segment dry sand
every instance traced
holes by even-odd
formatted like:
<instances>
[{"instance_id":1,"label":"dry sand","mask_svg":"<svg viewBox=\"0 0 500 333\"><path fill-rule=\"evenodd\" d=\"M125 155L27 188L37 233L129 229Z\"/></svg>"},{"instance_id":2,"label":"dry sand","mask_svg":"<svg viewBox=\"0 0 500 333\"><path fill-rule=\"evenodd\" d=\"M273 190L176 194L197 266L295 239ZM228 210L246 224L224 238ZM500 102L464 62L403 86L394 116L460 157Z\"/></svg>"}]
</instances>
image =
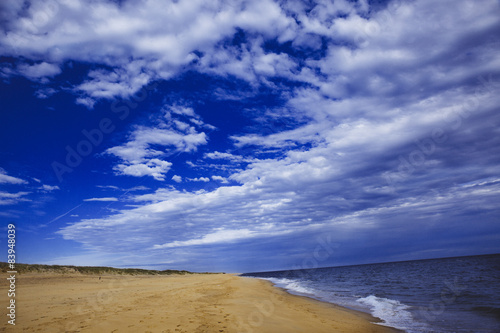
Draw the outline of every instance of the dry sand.
<instances>
[{"instance_id":1,"label":"dry sand","mask_svg":"<svg viewBox=\"0 0 500 333\"><path fill-rule=\"evenodd\" d=\"M173 276L128 276L110 275L101 277L89 275L33 274L19 274L16 283L16 326L7 324L6 308L8 287L5 278L1 284L1 302L4 314L0 331L5 332L242 332L288 332L354 332L358 333L373 332L396 332L388 328L370 323L374 317L303 297L291 295L265 281L222 274Z\"/></svg>"}]
</instances>

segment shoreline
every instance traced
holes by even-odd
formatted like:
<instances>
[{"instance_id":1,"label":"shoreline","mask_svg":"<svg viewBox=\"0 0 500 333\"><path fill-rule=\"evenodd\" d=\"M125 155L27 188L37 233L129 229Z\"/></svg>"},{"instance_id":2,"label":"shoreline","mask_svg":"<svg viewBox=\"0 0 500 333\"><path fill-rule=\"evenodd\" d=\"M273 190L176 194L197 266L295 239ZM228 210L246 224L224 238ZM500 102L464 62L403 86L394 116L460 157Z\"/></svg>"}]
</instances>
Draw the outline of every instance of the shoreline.
<instances>
[{"instance_id":1,"label":"shoreline","mask_svg":"<svg viewBox=\"0 0 500 333\"><path fill-rule=\"evenodd\" d=\"M394 332L405 333L405 331L390 326L380 325L382 320L372 315L371 313L351 308L334 303L322 300L311 296L303 295L299 293L293 293L285 288L277 286L271 281L262 278L256 277L240 277L243 278L258 279L264 282L269 284L271 288L278 289L288 295L306 300L308 302L314 303L320 306L324 306L329 307L337 311L341 311L345 312L350 313L371 323L378 327L389 330L386 332Z\"/></svg>"},{"instance_id":2,"label":"shoreline","mask_svg":"<svg viewBox=\"0 0 500 333\"><path fill-rule=\"evenodd\" d=\"M363 332L384 333L401 331L372 323L378 319L368 314L311 298L292 294L266 280L225 274L169 276L142 276L27 273L18 276L17 315L15 326L9 325L5 319L0 327L0 331L103 332L130 332L134 331L151 332L264 332ZM2 294L1 303L6 304L7 296ZM6 280L0 284L6 288Z\"/></svg>"},{"instance_id":3,"label":"shoreline","mask_svg":"<svg viewBox=\"0 0 500 333\"><path fill-rule=\"evenodd\" d=\"M322 303L327 304L359 314L366 315L370 322L375 323L379 326L386 327L392 329L396 332L406 333L405 331L391 326L384 325L378 324L384 321L382 319L375 316L370 312L368 310L364 311L361 309L339 304L321 299L321 297L317 296L312 296L311 294L307 294L296 291L292 289L290 290L284 287L280 287L273 282L264 278L258 277L244 276L244 278L252 278L259 279L266 282L269 282L273 288L277 288L284 291L288 294L299 297L304 297L304 298Z\"/></svg>"},{"instance_id":4,"label":"shoreline","mask_svg":"<svg viewBox=\"0 0 500 333\"><path fill-rule=\"evenodd\" d=\"M300 297L313 301L332 306L335 308L339 308L347 311L355 313L362 316L366 316L372 323L381 323L383 320L374 316L370 312L364 311L346 306L323 300L318 297L315 297L304 294L275 285L272 281L266 280L265 278L253 277L242 277L245 278L253 278L262 280L262 281L270 283L271 287L274 288L279 289L288 294L293 296ZM385 326L381 326L393 329L397 332L405 332L390 326Z\"/></svg>"},{"instance_id":5,"label":"shoreline","mask_svg":"<svg viewBox=\"0 0 500 333\"><path fill-rule=\"evenodd\" d=\"M389 329L388 333L389 332L394 332L405 333L405 331L391 326L380 325L383 321L383 320L371 314L371 313L360 310L342 305L322 300L314 297L299 293L300 292L295 293L285 288L277 286L271 281L262 278L256 277L249 277L243 276L242 278L258 279L270 284L271 288L278 289L291 296L303 298L308 301L319 304L324 305L331 307L336 310L339 310L349 312L374 324L378 327L381 327L385 329Z\"/></svg>"}]
</instances>

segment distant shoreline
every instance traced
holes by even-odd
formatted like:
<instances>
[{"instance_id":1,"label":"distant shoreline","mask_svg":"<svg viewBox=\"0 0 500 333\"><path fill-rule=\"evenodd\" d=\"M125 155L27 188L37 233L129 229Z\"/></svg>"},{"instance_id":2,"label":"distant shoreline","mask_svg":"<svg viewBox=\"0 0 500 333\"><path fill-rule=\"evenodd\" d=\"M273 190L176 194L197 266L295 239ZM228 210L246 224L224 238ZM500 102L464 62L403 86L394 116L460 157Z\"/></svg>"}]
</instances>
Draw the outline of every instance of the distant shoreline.
<instances>
[{"instance_id":1,"label":"distant shoreline","mask_svg":"<svg viewBox=\"0 0 500 333\"><path fill-rule=\"evenodd\" d=\"M173 270L169 269L165 270L152 270L132 268L118 268L103 266L85 266L63 265L26 264L22 264L16 263L15 266L17 272L21 274L24 273L54 273L69 274L73 273L88 274L107 274L130 275L168 275L201 274L225 274L223 273L210 273L208 272L196 273L185 270ZM4 273L10 270L7 263L3 262L0 262L0 272Z\"/></svg>"}]
</instances>

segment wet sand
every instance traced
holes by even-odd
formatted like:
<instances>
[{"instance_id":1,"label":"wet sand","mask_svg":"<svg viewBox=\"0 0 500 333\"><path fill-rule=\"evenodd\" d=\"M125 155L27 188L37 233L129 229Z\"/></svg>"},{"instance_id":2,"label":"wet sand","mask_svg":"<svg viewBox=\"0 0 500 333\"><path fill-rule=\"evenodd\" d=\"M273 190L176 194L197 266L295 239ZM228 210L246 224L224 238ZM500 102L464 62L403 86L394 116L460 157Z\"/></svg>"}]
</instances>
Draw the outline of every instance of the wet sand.
<instances>
[{"instance_id":1,"label":"wet sand","mask_svg":"<svg viewBox=\"0 0 500 333\"><path fill-rule=\"evenodd\" d=\"M155 276L128 276L112 275L102 276L75 274L63 274L28 273L16 276L16 326L7 323L8 287L6 278L1 282L1 302L4 314L0 331L11 332L235 332L274 332L348 332L377 333L397 331L369 322L376 320L371 316L307 298L288 294L267 281L224 274Z\"/></svg>"}]
</instances>

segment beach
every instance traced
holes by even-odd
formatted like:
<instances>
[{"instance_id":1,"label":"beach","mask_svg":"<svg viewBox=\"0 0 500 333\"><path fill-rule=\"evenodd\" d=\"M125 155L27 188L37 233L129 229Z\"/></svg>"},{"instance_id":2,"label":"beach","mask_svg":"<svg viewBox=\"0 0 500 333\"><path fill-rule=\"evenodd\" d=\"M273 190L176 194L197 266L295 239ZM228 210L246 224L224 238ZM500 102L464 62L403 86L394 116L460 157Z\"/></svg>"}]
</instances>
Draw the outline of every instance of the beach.
<instances>
[{"instance_id":1,"label":"beach","mask_svg":"<svg viewBox=\"0 0 500 333\"><path fill-rule=\"evenodd\" d=\"M9 325L5 314L0 330L9 332L246 332L397 332L392 329L371 323L377 320L367 314L350 310L304 297L292 295L266 281L227 274L203 274L160 276L95 275L78 274L28 273L16 276L16 326ZM7 293L1 293L2 304L7 305ZM2 279L2 290L8 290L7 280Z\"/></svg>"}]
</instances>

